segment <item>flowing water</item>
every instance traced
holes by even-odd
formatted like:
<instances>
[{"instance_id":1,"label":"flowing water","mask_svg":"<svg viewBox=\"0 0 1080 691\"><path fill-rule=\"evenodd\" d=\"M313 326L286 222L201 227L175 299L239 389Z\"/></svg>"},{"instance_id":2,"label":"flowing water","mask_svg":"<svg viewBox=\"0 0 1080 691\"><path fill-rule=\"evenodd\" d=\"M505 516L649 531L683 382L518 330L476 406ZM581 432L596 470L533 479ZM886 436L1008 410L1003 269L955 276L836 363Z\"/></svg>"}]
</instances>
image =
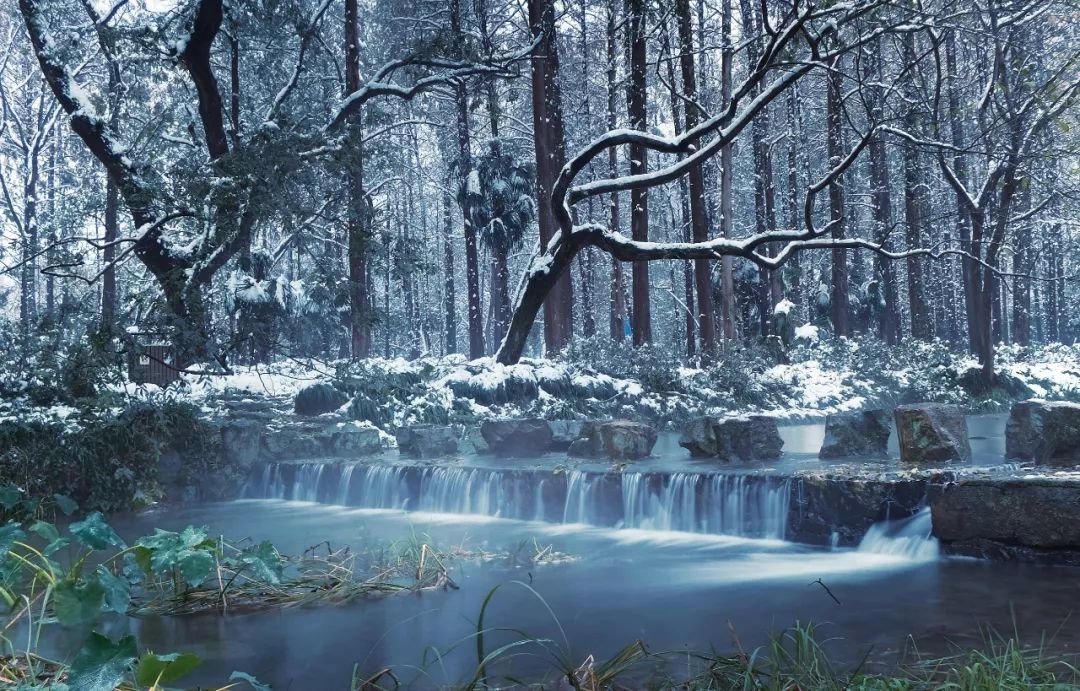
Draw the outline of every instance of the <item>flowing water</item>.
<instances>
[{"instance_id":1,"label":"flowing water","mask_svg":"<svg viewBox=\"0 0 1080 691\"><path fill-rule=\"evenodd\" d=\"M887 664L910 636L924 651L949 652L949 645L979 646L984 624L1037 639L1045 631L1058 631L1053 647L1071 651L1080 641L1080 630L1066 618L1080 595L1080 580L1069 570L942 558L931 535L929 510L878 523L854 549L813 548L784 541L791 481L773 471L815 467L822 425L785 427L786 457L769 468L726 469L687 460L669 436L662 437L654 460L610 475L593 466L561 467L566 457L520 460L500 466L480 458L430 465L302 462L268 466L250 480L243 499L214 505L162 511L120 521L118 527L128 537L160 527L174 530L193 522L234 538L271 539L284 552L296 553L315 543L380 545L417 535L438 544L527 553L542 545L576 557L569 563L519 566L508 560L459 563L452 574L462 589L388 597L343 607L321 606L273 611L116 621L114 634L131 629L145 648L194 651L206 660L195 681L219 682L234 670L244 670L281 689L346 689L355 663L362 672L393 666L419 689L468 679L476 669L474 627L485 597L496 587L484 624L551 638L578 663L591 654L601 659L639 638L655 650L751 648L796 621L820 623L838 660L858 661L864 657ZM1000 463L1001 418L972 419L977 464ZM515 659L515 672L538 675L545 669L538 655ZM488 649L510 639L507 634L489 635Z\"/></svg>"}]
</instances>

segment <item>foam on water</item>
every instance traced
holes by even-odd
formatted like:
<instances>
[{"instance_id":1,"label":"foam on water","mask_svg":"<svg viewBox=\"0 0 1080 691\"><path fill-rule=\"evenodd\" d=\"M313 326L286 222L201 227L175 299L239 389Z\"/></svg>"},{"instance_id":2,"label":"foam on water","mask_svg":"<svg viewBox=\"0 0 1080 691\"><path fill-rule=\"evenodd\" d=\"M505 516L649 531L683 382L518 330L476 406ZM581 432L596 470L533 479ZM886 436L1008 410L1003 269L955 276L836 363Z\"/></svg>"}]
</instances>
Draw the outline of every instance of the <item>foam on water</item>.
<instances>
[{"instance_id":1,"label":"foam on water","mask_svg":"<svg viewBox=\"0 0 1080 691\"><path fill-rule=\"evenodd\" d=\"M932 528L931 511L929 507L925 507L913 515L904 519L882 521L872 526L862 540L857 551L864 554L873 554L893 556L916 562L934 561L939 557L939 545L937 539L932 536Z\"/></svg>"}]
</instances>

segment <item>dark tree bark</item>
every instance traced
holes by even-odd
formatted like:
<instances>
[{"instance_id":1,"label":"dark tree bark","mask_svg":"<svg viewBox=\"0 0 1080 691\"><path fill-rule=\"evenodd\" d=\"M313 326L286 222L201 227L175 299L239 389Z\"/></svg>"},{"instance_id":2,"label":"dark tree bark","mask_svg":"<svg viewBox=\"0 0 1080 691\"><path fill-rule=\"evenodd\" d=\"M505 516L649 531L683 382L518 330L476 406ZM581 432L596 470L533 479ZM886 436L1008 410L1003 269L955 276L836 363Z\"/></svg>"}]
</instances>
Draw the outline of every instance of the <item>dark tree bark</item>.
<instances>
[{"instance_id":1,"label":"dark tree bark","mask_svg":"<svg viewBox=\"0 0 1080 691\"><path fill-rule=\"evenodd\" d=\"M693 130L699 122L697 101L698 97L695 69L693 35L689 0L676 0L675 7L678 25L680 64L685 102L685 127L687 131ZM704 260L698 260L693 263L694 283L697 300L697 323L702 354L708 358L716 352L716 333L710 263ZM710 236L709 221L705 204L705 189L702 165L694 165L688 174L691 239L696 242L706 241ZM694 306L688 303L688 310Z\"/></svg>"},{"instance_id":2,"label":"dark tree bark","mask_svg":"<svg viewBox=\"0 0 1080 691\"><path fill-rule=\"evenodd\" d=\"M889 236L892 231L892 217L890 184L884 135L878 132L869 145L869 183L875 229L874 236L878 242L890 247ZM881 280L880 291L884 301L877 327L879 335L889 345L899 344L901 338L901 322L897 297L895 269L891 261L875 258L875 272ZM870 50L870 64L866 75L873 85L868 90L871 120L876 124L884 121L882 86L877 86L883 83L884 77L882 67L880 42L875 41Z\"/></svg>"},{"instance_id":3,"label":"dark tree bark","mask_svg":"<svg viewBox=\"0 0 1080 691\"><path fill-rule=\"evenodd\" d=\"M904 203L907 248L918 247L925 236L924 221L923 177L918 151L914 146L906 145L903 149L904 186ZM907 287L912 337L918 340L929 340L932 336L931 316L925 297L923 266L912 257L907 262ZM919 115L917 109L919 101L918 92L913 85L914 77L910 77L905 90L909 97L909 103L904 115L904 124L909 132L917 132L919 125ZM906 64L914 64L917 58L913 34L906 34L903 38L902 54Z\"/></svg>"},{"instance_id":4,"label":"dark tree bark","mask_svg":"<svg viewBox=\"0 0 1080 691\"><path fill-rule=\"evenodd\" d=\"M469 209L463 208L468 316L469 328L469 356L472 360L485 355L484 338L483 315L481 302L477 230L471 223ZM458 156L458 167L464 184L468 185L473 170L467 86L463 80L457 80L454 85L456 113ZM450 9L451 15L451 30L459 44L459 49L463 48L464 36L462 22L461 0L451 0Z\"/></svg>"},{"instance_id":5,"label":"dark tree bark","mask_svg":"<svg viewBox=\"0 0 1080 691\"><path fill-rule=\"evenodd\" d=\"M617 69L616 0L609 0L607 5L605 41L606 47L607 105L607 126L610 131L617 126L616 106L617 102ZM619 343L624 340L627 321L627 310L622 265L618 259L612 258L612 280L609 328L612 340ZM620 232L621 222L619 195L615 193L610 196L610 226L613 232ZM608 150L608 164L609 174L614 178L618 173L618 151L613 147Z\"/></svg>"},{"instance_id":6,"label":"dark tree bark","mask_svg":"<svg viewBox=\"0 0 1080 691\"><path fill-rule=\"evenodd\" d=\"M755 233L760 234L776 230L775 195L772 170L771 149L768 139L771 133L769 112L766 108L752 123L751 133L754 168ZM782 298L779 273L760 268L757 291L760 332L763 337L771 332L773 305ZM759 61L760 51L758 39L762 33L762 20L749 0L742 0L741 9L744 29L751 35L747 45L747 59L751 69ZM756 97L760 92L760 82L753 92Z\"/></svg>"},{"instance_id":7,"label":"dark tree bark","mask_svg":"<svg viewBox=\"0 0 1080 691\"><path fill-rule=\"evenodd\" d=\"M647 129L647 88L646 13L644 0L627 0L627 19L630 60L630 76L628 92L628 114L631 128L642 130ZM632 269L632 331L634 346L642 346L652 342L649 270L648 262L635 262ZM648 195L645 189L635 188L630 191L631 213L631 235L635 241L647 241L649 237ZM630 145L630 176L643 174L648 170L647 151L642 145Z\"/></svg>"},{"instance_id":8,"label":"dark tree bark","mask_svg":"<svg viewBox=\"0 0 1080 691\"><path fill-rule=\"evenodd\" d=\"M443 195L443 282L445 354L458 353L457 338L457 317L455 275L454 269L453 216L452 210L454 205L453 197L448 190Z\"/></svg>"},{"instance_id":9,"label":"dark tree bark","mask_svg":"<svg viewBox=\"0 0 1080 691\"><path fill-rule=\"evenodd\" d=\"M721 55L721 93L722 107L727 108L732 98L732 75L734 50L732 44L732 0L722 0ZM720 180L720 195L721 235L726 238L731 237L733 230L733 152L731 144L727 143L722 148L720 154L721 175ZM735 320L736 309L734 291L733 261L731 257L722 257L721 262L721 307L720 311L724 340L731 340L736 337Z\"/></svg>"},{"instance_id":10,"label":"dark tree bark","mask_svg":"<svg viewBox=\"0 0 1080 691\"><path fill-rule=\"evenodd\" d=\"M682 311L685 342L685 350L687 358L693 358L697 350L697 318L694 291L693 264L685 264L681 267L683 276L683 302ZM676 221L674 209L671 210L671 229L682 228L678 236L683 242L694 242L690 192L687 179L680 179L679 184L679 197L680 215ZM667 77L674 129L677 136L685 132L682 118L685 95L680 96L677 87L673 58L666 60ZM671 43L667 26L662 35L664 55L671 55ZM694 167L699 174L700 183L701 165Z\"/></svg>"},{"instance_id":11,"label":"dark tree bark","mask_svg":"<svg viewBox=\"0 0 1080 691\"><path fill-rule=\"evenodd\" d=\"M539 44L532 54L531 63L533 125L537 175L538 222L541 247L547 246L558 230L550 202L552 188L565 159L561 95L558 78L559 68L553 0L529 0L528 5L530 30L534 38L539 38ZM545 344L547 351L553 354L565 348L571 342L573 323L573 298L571 277L563 274L544 303Z\"/></svg>"},{"instance_id":12,"label":"dark tree bark","mask_svg":"<svg viewBox=\"0 0 1080 691\"><path fill-rule=\"evenodd\" d=\"M490 305L492 342L497 344L502 340L509 321L511 309L509 293L508 248L503 242L488 243L491 254ZM485 84L486 105L491 136L490 149L493 156L498 157L502 153L500 126L500 109L495 79L486 79ZM485 0L476 0L476 11L485 55L488 60L494 59L494 48L491 33L488 27L488 18Z\"/></svg>"},{"instance_id":13,"label":"dark tree bark","mask_svg":"<svg viewBox=\"0 0 1080 691\"><path fill-rule=\"evenodd\" d=\"M830 315L835 335L844 337L851 336L848 285L847 251L843 249L833 249L831 253L831 276ZM834 61L827 77L827 148L830 169L837 169L844 156L842 125L842 82L838 61ZM843 176L837 176L828 187L831 234L833 239L845 238L845 228Z\"/></svg>"},{"instance_id":14,"label":"dark tree bark","mask_svg":"<svg viewBox=\"0 0 1080 691\"><path fill-rule=\"evenodd\" d=\"M351 357L355 360L366 358L370 353L370 326L369 301L367 293L368 271L369 202L364 185L362 131L361 115L355 114L349 121L349 126L354 129L355 146L354 163L347 176L349 200L349 213L347 229ZM346 96L353 93L360 88L360 44L358 20L358 0L345 0L345 59Z\"/></svg>"}]
</instances>

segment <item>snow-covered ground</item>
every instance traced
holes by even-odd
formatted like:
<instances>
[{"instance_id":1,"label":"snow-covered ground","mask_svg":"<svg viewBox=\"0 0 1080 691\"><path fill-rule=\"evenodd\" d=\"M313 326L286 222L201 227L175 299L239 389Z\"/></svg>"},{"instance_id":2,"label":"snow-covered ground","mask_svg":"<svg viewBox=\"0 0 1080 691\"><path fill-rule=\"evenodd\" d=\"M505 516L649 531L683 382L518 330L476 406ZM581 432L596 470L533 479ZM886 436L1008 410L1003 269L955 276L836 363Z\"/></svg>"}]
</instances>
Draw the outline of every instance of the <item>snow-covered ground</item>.
<instances>
[{"instance_id":1,"label":"snow-covered ground","mask_svg":"<svg viewBox=\"0 0 1080 691\"><path fill-rule=\"evenodd\" d=\"M527 360L507 367L490 358L468 361L461 355L411 360L378 358L356 363L290 359L259 366L239 367L230 375L189 375L163 392L158 387L119 383L112 387L114 407L126 400L174 397L198 404L207 414L220 410L226 400L264 399L287 412L297 391L317 382L327 382L344 391L351 400L341 410L350 418L369 421L385 430L416 422L463 423L498 417L588 418L627 417L676 424L695 416L761 412L785 419L815 418L837 411L926 400L961 403L977 410L1007 403L1006 396L975 400L961 386L965 372L978 365L970 356L951 353L942 344L909 344L893 350L872 342L800 340L780 365L757 353L729 353L708 367L690 367L656 356L605 356L586 362L579 360ZM1004 347L999 350L998 370L1026 386L1032 398L1080 400L1080 346L1058 344L1027 349ZM0 400L0 420L75 422L79 411L69 402L34 406L24 399Z\"/></svg>"},{"instance_id":2,"label":"snow-covered ground","mask_svg":"<svg viewBox=\"0 0 1080 691\"><path fill-rule=\"evenodd\" d=\"M775 364L760 358L734 355L706 368L694 368L661 362L634 366L615 363L527 359L507 367L489 358L468 361L461 355L443 358L373 359L359 364L290 360L257 367L238 368L234 375L207 377L188 376L179 393L205 403L221 397L274 396L286 404L301 388L323 380L367 401L368 408L353 408L354 417L377 408L374 422L385 428L419 422L463 422L494 417L635 417L675 423L696 415L762 412L786 419L816 418L832 412L907 401L929 400L954 402L981 409L1002 403L1001 399L974 401L961 385L964 373L978 365L970 356L951 353L941 344L911 344L897 350L855 341L807 341L797 344L786 363ZM1034 397L1080 400L1080 346L1053 345L1029 349L1001 347L998 370L1027 386Z\"/></svg>"}]
</instances>

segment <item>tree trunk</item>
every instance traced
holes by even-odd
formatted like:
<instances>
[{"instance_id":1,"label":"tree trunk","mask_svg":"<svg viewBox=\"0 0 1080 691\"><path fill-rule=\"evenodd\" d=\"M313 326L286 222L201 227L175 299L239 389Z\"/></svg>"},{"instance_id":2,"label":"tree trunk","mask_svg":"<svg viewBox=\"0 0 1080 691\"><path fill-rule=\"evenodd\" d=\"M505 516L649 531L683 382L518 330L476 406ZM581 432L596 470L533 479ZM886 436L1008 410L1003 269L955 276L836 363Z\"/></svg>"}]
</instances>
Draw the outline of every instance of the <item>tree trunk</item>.
<instances>
[{"instance_id":1,"label":"tree trunk","mask_svg":"<svg viewBox=\"0 0 1080 691\"><path fill-rule=\"evenodd\" d=\"M500 343L504 335L509 321L511 308L509 294L508 248L503 242L490 243L492 264L490 294L491 330L492 343L496 344ZM497 158L501 155L500 109L495 79L488 79L485 84L486 104L491 135L490 148L492 155ZM493 59L494 47L488 27L486 5L485 0L477 0L476 7L484 51L488 59Z\"/></svg>"},{"instance_id":2,"label":"tree trunk","mask_svg":"<svg viewBox=\"0 0 1080 691\"><path fill-rule=\"evenodd\" d=\"M721 164L720 195L721 235L726 238L731 238L733 231L733 152L731 144L725 144L720 151ZM732 31L732 9L731 0L722 0L721 98L723 108L727 108L732 98L732 85L733 49L731 37ZM724 338L729 341L735 338L734 316L736 311L734 291L733 259L725 255L721 260L721 319Z\"/></svg>"},{"instance_id":3,"label":"tree trunk","mask_svg":"<svg viewBox=\"0 0 1080 691\"><path fill-rule=\"evenodd\" d=\"M701 353L707 358L716 352L716 335L710 261L696 260L693 264L694 281L697 297L697 322ZM676 0L675 7L678 23L680 65L685 99L696 102L698 98L695 69L693 35L689 0ZM695 243L709 240L709 221L705 204L705 188L702 165L697 165L689 170L689 205L691 238ZM699 115L697 106L685 102L685 130L690 131L698 125ZM693 309L694 305L688 304L687 309Z\"/></svg>"},{"instance_id":4,"label":"tree trunk","mask_svg":"<svg viewBox=\"0 0 1080 691\"><path fill-rule=\"evenodd\" d=\"M606 24L607 127L610 131L617 126L616 105L617 101L616 0L609 0L607 7ZM611 339L616 342L622 342L625 336L627 311L626 307L622 265L618 259L612 258L611 314L609 324ZM619 195L615 193L610 196L610 225L613 232L620 233L620 210ZM618 155L615 146L608 149L608 164L610 176L614 178L618 173Z\"/></svg>"},{"instance_id":5,"label":"tree trunk","mask_svg":"<svg viewBox=\"0 0 1080 691\"><path fill-rule=\"evenodd\" d=\"M776 230L775 201L770 146L768 141L770 125L768 109L763 109L753 121L751 127L751 134L754 170L755 233L760 235ZM778 273L761 268L759 272L759 282L757 288L760 333L764 337L771 332L773 304L781 299L779 285L773 283L780 278ZM761 19L748 0L742 0L741 7L744 28L748 32L747 53L748 65L753 66L758 62L760 50L758 40L762 32ZM753 89L754 96L760 94L760 84Z\"/></svg>"},{"instance_id":6,"label":"tree trunk","mask_svg":"<svg viewBox=\"0 0 1080 691\"><path fill-rule=\"evenodd\" d=\"M443 198L443 287L445 354L458 353L457 340L457 324L453 232L453 216L452 211L454 202L450 191L445 191Z\"/></svg>"},{"instance_id":7,"label":"tree trunk","mask_svg":"<svg viewBox=\"0 0 1080 691\"><path fill-rule=\"evenodd\" d=\"M554 0L528 0L530 30L534 39L539 38L539 44L531 55L532 107L537 177L538 223L541 248L546 247L558 230L551 203L551 190L565 159L561 97L558 81L559 64L556 37ZM573 323L573 300L571 276L562 274L544 305L545 344L548 354L558 353L571 342Z\"/></svg>"},{"instance_id":8,"label":"tree trunk","mask_svg":"<svg viewBox=\"0 0 1080 691\"><path fill-rule=\"evenodd\" d=\"M39 174L38 156L36 152L29 152L26 157L27 172L24 180L23 195L24 202L22 223L23 233L22 264L20 274L21 279L20 320L24 334L29 334L37 319L37 256L39 241L37 203L36 199Z\"/></svg>"},{"instance_id":9,"label":"tree trunk","mask_svg":"<svg viewBox=\"0 0 1080 691\"><path fill-rule=\"evenodd\" d=\"M361 131L362 123L358 114L350 119L350 126L355 128L355 162L348 174L349 214L347 229L351 349L351 357L355 360L368 358L370 349L370 317L368 308L367 279L368 200L364 184L362 135ZM345 63L346 95L354 92L360 88L360 40L358 32L358 0L345 0Z\"/></svg>"},{"instance_id":10,"label":"tree trunk","mask_svg":"<svg viewBox=\"0 0 1080 691\"><path fill-rule=\"evenodd\" d=\"M835 335L843 337L850 336L847 253L845 249L832 249L831 254L831 276L830 315ZM827 146L830 170L837 168L844 157L842 134L842 87L838 61L834 60L827 78ZM845 237L843 175L834 179L828 189L831 233L833 239L841 239Z\"/></svg>"},{"instance_id":11,"label":"tree trunk","mask_svg":"<svg viewBox=\"0 0 1080 691\"><path fill-rule=\"evenodd\" d=\"M892 230L892 217L890 184L884 136L878 133L869 144L869 173L870 193L875 229L872 238L887 248L891 246L889 235ZM896 289L895 269L892 260L875 257L875 269L880 281L879 290L883 300L878 326L879 335L888 345L897 345L901 339L901 324ZM877 85L883 83L884 77L882 67L880 41L874 41L870 54L872 61L866 77ZM870 90L870 101L871 117L876 124L884 121L882 87L874 85Z\"/></svg>"},{"instance_id":12,"label":"tree trunk","mask_svg":"<svg viewBox=\"0 0 1080 691\"><path fill-rule=\"evenodd\" d=\"M1031 256L1033 228L1022 228L1017 232L1012 262L1014 276L1013 283L1013 307L1012 342L1024 346L1031 345L1031 283L1027 275L1034 272L1034 263ZM1030 179L1021 182L1022 188L1020 211L1027 211L1030 207Z\"/></svg>"},{"instance_id":13,"label":"tree trunk","mask_svg":"<svg viewBox=\"0 0 1080 691\"><path fill-rule=\"evenodd\" d=\"M476 359L484 356L483 312L481 302L477 230L471 223L469 209L463 207L466 272L466 282L469 323L469 359ZM457 121L457 140L459 152L459 170L465 184L468 186L473 170L469 121L468 92L464 81L457 81L454 86ZM460 0L451 0L451 29L457 42L464 42Z\"/></svg>"},{"instance_id":14,"label":"tree trunk","mask_svg":"<svg viewBox=\"0 0 1080 691\"><path fill-rule=\"evenodd\" d=\"M914 146L907 142L903 149L904 185L904 202L907 248L911 249L924 246L921 242L925 236L923 225L922 173L918 152ZM917 258L909 257L906 261L908 295L912 337L918 340L929 340L932 336L931 318L925 297L923 270ZM916 110L920 95L910 82L905 90L909 103L904 115L904 125L908 132L918 132L919 118ZM914 64L916 57L914 35L907 32L903 38L902 53L907 64Z\"/></svg>"},{"instance_id":15,"label":"tree trunk","mask_svg":"<svg viewBox=\"0 0 1080 691\"><path fill-rule=\"evenodd\" d=\"M628 93L628 113L631 129L647 130L647 90L646 13L644 0L627 0L628 24L628 37L630 53L630 79ZM633 344L639 347L653 341L651 318L649 270L648 262L633 262L632 274L633 330ZM648 241L649 235L648 190L637 188L631 191L631 236L634 241ZM647 151L642 145L630 145L629 175L641 175L647 172Z\"/></svg>"}]
</instances>

